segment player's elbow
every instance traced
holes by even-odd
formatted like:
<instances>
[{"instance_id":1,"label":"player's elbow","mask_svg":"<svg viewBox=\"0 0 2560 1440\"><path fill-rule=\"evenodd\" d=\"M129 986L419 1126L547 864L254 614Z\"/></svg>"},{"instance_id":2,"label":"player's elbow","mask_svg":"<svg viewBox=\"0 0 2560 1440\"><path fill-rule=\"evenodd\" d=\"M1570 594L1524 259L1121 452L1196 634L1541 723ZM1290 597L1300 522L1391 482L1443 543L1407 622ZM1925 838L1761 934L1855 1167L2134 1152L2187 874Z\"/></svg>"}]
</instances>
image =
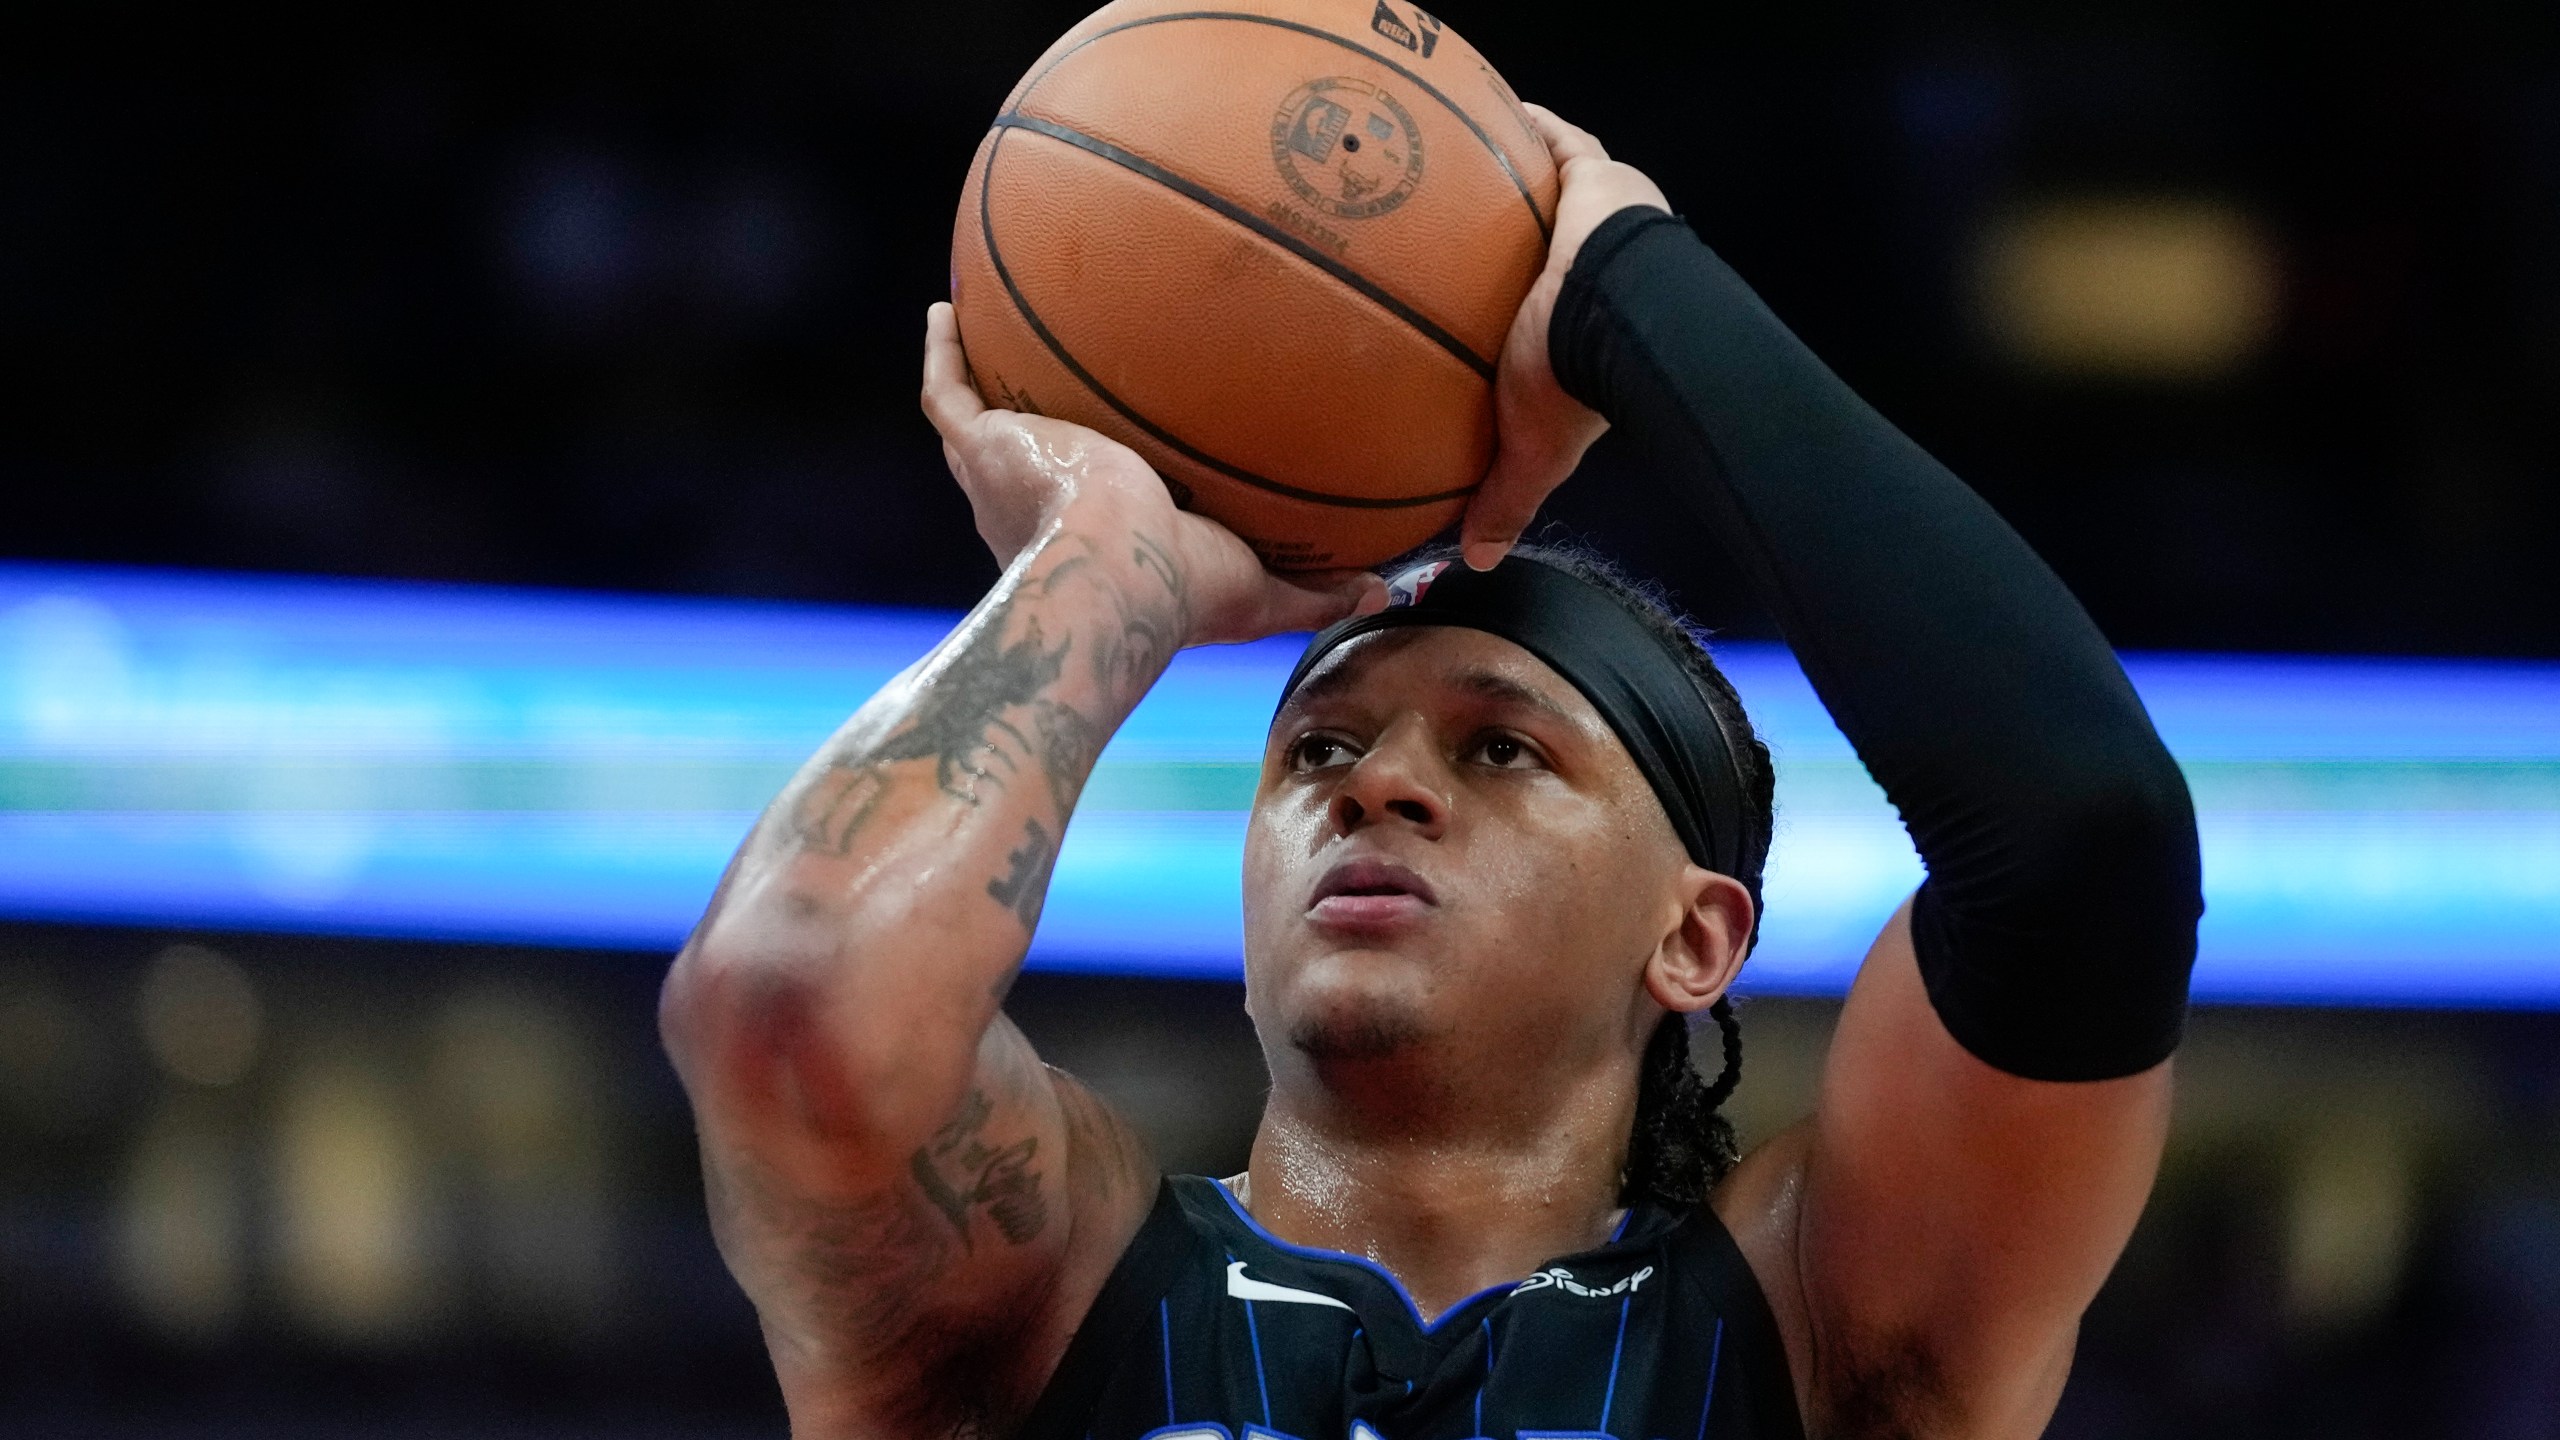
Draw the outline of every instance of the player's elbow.
<instances>
[{"instance_id":1,"label":"player's elbow","mask_svg":"<svg viewBox=\"0 0 2560 1440\"><path fill-rule=\"evenodd\" d=\"M835 955L818 965L777 953L725 949L698 939L678 957L661 988L658 1011L660 1037L699 1112L715 1112L758 1129L782 1127L824 1144L893 1148L932 1128L974 1059L974 1046L956 1038L937 1044L929 1017L897 1013L892 1001L851 982L847 958Z\"/></svg>"},{"instance_id":2,"label":"player's elbow","mask_svg":"<svg viewBox=\"0 0 2560 1440\"><path fill-rule=\"evenodd\" d=\"M2039 923L2109 917L2191 927L2202 909L2199 843L2192 798L2176 761L2147 727L2114 743L2089 747L2068 765L2052 767L2040 776L2032 794L2021 798L1999 847L2008 860L1984 877L2007 893L2004 909Z\"/></svg>"},{"instance_id":3,"label":"player's elbow","mask_svg":"<svg viewBox=\"0 0 2560 1440\"><path fill-rule=\"evenodd\" d=\"M798 988L791 977L806 969L769 927L744 925L738 907L716 898L711 910L681 949L661 985L657 1016L661 1042L682 1077L690 1084L716 1060L741 1052L740 1033L753 1028L755 1014L776 995Z\"/></svg>"},{"instance_id":4,"label":"player's elbow","mask_svg":"<svg viewBox=\"0 0 2560 1440\"><path fill-rule=\"evenodd\" d=\"M735 1027L739 1018L736 994L740 979L731 967L706 954L697 940L681 950L662 981L656 1010L660 1043L682 1079L690 1085L713 1055L726 1047L720 1043L724 1032Z\"/></svg>"}]
</instances>

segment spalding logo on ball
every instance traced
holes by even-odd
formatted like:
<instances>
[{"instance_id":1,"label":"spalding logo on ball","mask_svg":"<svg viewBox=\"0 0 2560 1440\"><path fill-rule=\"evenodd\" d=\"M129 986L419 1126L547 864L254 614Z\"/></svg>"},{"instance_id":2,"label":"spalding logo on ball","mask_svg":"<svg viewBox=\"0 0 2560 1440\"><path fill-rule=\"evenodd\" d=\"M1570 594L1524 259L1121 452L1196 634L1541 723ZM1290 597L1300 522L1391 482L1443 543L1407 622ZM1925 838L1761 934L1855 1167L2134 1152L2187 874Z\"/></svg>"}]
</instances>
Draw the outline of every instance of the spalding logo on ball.
<instances>
[{"instance_id":1,"label":"spalding logo on ball","mask_svg":"<svg viewBox=\"0 0 2560 1440\"><path fill-rule=\"evenodd\" d=\"M1470 46L1429 14L1385 0L1261 0L1206 13L1157 0L1124 0L1097 11L1055 43L1014 89L974 159L954 227L953 297L974 380L988 403L1074 420L1133 447L1163 476L1178 502L1227 524L1275 569L1372 565L1426 540L1455 520L1492 460L1494 367L1512 316L1543 263L1558 184L1552 161L1506 83Z\"/></svg>"}]
</instances>

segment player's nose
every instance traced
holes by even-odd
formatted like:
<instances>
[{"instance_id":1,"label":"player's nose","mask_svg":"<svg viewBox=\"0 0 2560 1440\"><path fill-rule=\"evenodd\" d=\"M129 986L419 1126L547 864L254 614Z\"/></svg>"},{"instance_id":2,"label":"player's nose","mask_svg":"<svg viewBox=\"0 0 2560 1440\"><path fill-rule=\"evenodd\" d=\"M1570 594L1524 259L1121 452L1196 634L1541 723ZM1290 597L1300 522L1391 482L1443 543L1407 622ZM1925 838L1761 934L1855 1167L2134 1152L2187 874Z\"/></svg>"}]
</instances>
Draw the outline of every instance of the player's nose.
<instances>
[{"instance_id":1,"label":"player's nose","mask_svg":"<svg viewBox=\"0 0 2560 1440\"><path fill-rule=\"evenodd\" d=\"M1334 792L1328 812L1335 831L1345 836L1376 823L1399 823L1412 827L1431 840L1445 833L1450 801L1440 778L1436 754L1426 738L1410 725L1394 728L1351 765Z\"/></svg>"}]
</instances>

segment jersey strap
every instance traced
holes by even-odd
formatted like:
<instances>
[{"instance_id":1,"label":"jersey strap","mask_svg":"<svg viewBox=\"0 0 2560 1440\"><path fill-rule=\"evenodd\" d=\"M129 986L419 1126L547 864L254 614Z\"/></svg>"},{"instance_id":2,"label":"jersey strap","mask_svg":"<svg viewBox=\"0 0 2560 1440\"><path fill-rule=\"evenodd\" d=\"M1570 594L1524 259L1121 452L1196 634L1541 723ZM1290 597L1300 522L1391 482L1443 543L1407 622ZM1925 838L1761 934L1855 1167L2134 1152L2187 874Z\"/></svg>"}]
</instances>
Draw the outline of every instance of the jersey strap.
<instances>
[{"instance_id":1,"label":"jersey strap","mask_svg":"<svg viewBox=\"0 0 2560 1440\"><path fill-rule=\"evenodd\" d=\"M1744 1390L1765 1413L1764 1424L1772 1437L1801 1440L1805 1433L1782 1335L1773 1308L1733 1235L1708 1203L1696 1206L1683 1233L1695 1262L1678 1266L1677 1283L1703 1299L1708 1309L1736 1326L1734 1354L1746 1377Z\"/></svg>"}]
</instances>

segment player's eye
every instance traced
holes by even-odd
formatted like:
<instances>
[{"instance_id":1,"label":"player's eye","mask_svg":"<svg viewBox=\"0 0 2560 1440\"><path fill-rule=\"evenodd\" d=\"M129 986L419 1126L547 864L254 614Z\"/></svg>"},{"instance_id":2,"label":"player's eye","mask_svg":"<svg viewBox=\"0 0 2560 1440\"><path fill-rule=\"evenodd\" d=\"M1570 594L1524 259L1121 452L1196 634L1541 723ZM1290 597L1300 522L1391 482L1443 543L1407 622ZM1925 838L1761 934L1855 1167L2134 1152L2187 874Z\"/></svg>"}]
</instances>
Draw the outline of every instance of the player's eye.
<instances>
[{"instance_id":1,"label":"player's eye","mask_svg":"<svg viewBox=\"0 0 2560 1440\"><path fill-rule=\"evenodd\" d=\"M1477 739L1471 749L1470 757L1480 763L1502 769L1538 768L1544 764L1543 756L1529 743L1517 736L1502 732L1492 732Z\"/></svg>"},{"instance_id":2,"label":"player's eye","mask_svg":"<svg viewBox=\"0 0 2560 1440\"><path fill-rule=\"evenodd\" d=\"M1349 763L1356 758L1352 747L1339 737L1320 733L1311 733L1294 741L1288 753L1288 765L1293 772L1305 773Z\"/></svg>"}]
</instances>

